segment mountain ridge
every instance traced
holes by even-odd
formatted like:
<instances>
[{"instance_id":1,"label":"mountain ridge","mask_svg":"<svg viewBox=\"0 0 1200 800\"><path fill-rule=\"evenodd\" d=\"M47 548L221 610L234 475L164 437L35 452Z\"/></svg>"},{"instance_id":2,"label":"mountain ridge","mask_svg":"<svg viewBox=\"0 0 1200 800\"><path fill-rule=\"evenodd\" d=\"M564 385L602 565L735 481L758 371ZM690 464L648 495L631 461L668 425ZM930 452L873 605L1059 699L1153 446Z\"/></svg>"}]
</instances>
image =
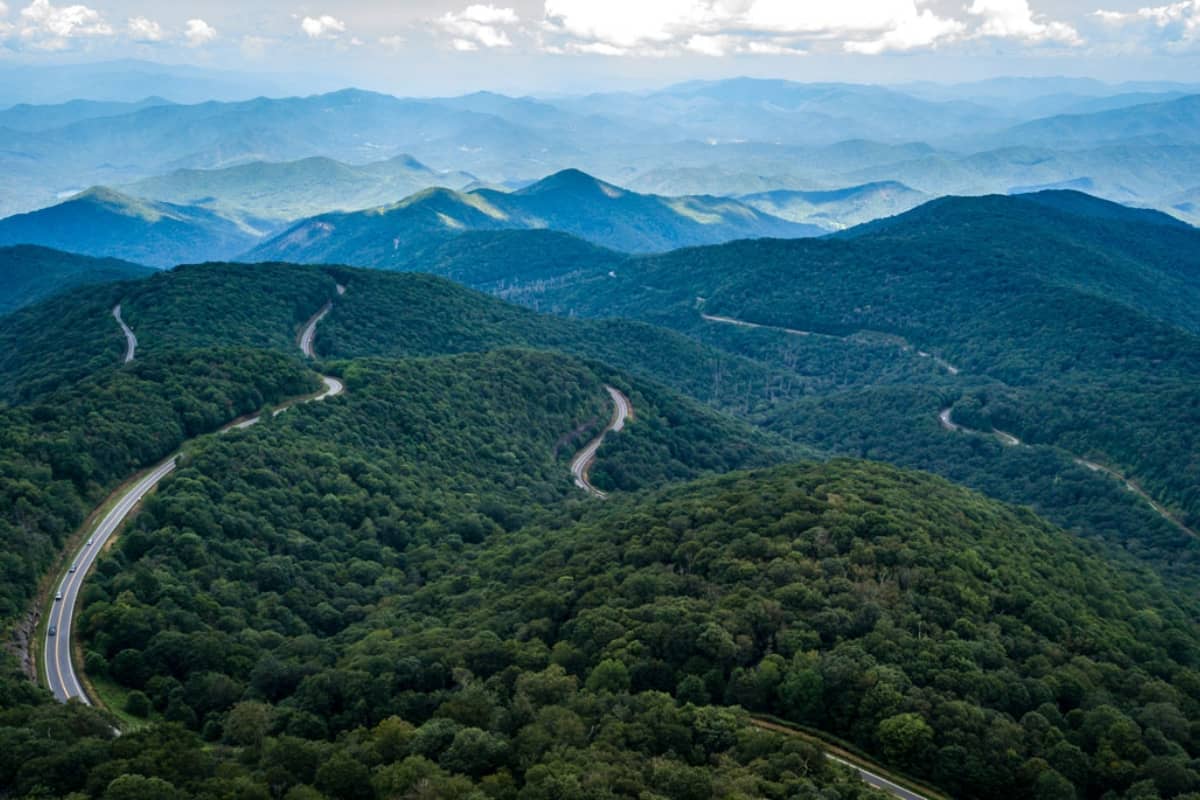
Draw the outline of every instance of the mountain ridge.
<instances>
[{"instance_id":1,"label":"mountain ridge","mask_svg":"<svg viewBox=\"0 0 1200 800\"><path fill-rule=\"evenodd\" d=\"M429 239L444 238L468 230L534 229L547 228L571 234L593 243L628 252L651 252L738 238L762 236L812 236L823 230L775 218L730 199L703 196L670 198L630 192L574 169L560 171L513 193L484 189L463 193L437 186L392 204L351 214L327 214L304 220L242 256L247 260L293 260L309 263L332 262L385 267L396 259L396 252Z\"/></svg>"}]
</instances>

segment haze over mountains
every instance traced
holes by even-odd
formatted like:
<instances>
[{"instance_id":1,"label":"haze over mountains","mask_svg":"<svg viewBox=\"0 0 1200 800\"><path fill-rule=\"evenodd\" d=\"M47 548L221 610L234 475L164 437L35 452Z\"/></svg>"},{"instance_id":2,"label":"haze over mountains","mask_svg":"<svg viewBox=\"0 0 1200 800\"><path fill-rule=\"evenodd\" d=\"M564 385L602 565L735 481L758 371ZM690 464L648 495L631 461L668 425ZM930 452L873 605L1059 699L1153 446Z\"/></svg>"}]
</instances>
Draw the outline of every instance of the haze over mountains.
<instances>
[{"instance_id":1,"label":"haze over mountains","mask_svg":"<svg viewBox=\"0 0 1200 800\"><path fill-rule=\"evenodd\" d=\"M158 267L168 267L186 261L203 261L234 257L247 249L270 228L253 228L250 221L236 220L204 208L141 200L99 186L79 194L58 205L0 220L0 245L32 244L94 256L118 258Z\"/></svg>"},{"instance_id":2,"label":"haze over mountains","mask_svg":"<svg viewBox=\"0 0 1200 800\"><path fill-rule=\"evenodd\" d=\"M1114 84L1068 78L877 86L750 79L698 80L647 91L512 97L490 92L414 99L350 89L280 98L267 78L126 62L95 67L91 94L78 68L0 67L0 96L44 102L0 114L0 513L0 796L18 798L210 800L785 800L1196 800L1200 791L1200 290L1200 86L1169 82ZM436 22L459 39L444 54L520 50L527 11L473 4ZM40 29L123 37L91 8L38 2L13 14L0 2L0 40L36 39ZM365 58L377 48L325 15L289 20L296 40L241 44ZM940 48L997 48L995 4L978 2ZM1032 11L1012 28L1062 59L1075 29ZM720 46L788 47L774 32L735 30ZM548 16L537 37L562 38L567 12ZM143 36L186 37L138 17ZM920 2L919 33L944 11Z\"/></svg>"},{"instance_id":3,"label":"haze over mountains","mask_svg":"<svg viewBox=\"0 0 1200 800\"><path fill-rule=\"evenodd\" d=\"M522 186L561 169L577 168L621 187L664 195L705 194L734 196L772 191L835 191L869 183L897 181L924 195L999 193L1049 187L1075 187L1127 204L1152 206L1196 220L1182 194L1200 187L1200 142L1196 117L1197 87L1184 84L1107 85L1094 82L1017 81L935 89L925 86L880 87L738 79L683 84L652 92L596 94L576 97L514 98L484 92L455 98L407 99L354 90L297 98L178 104L153 99L136 104L71 103L61 107L12 109L0 116L3 213L27 211L93 185L141 185L151 198L191 204L211 181L213 202L243 201L263 175L244 173L168 175L179 170L221 170L259 162L302 162L286 170L311 171L318 156L368 170L369 176L333 176L352 190L336 199L309 193L312 204L302 209L275 202L268 214L311 214L396 202L414 190L433 186L462 187L461 172L492 186ZM446 178L405 174L386 199L367 184L388 192L386 169L365 166L409 156ZM860 221L853 213L832 219L834 229Z\"/></svg>"}]
</instances>

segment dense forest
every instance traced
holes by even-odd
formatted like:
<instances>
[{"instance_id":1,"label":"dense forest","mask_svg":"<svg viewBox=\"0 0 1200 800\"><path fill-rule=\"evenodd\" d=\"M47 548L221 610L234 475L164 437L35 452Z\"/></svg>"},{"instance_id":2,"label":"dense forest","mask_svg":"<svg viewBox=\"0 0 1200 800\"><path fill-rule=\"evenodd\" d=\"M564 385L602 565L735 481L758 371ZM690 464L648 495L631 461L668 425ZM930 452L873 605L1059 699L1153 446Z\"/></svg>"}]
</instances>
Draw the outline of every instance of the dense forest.
<instances>
[{"instance_id":1,"label":"dense forest","mask_svg":"<svg viewBox=\"0 0 1200 800\"><path fill-rule=\"evenodd\" d=\"M859 798L871 791L806 741L754 728L753 716L797 723L958 798L1190 799L1200 794L1200 611L1195 594L1200 545L1117 481L1074 462L1087 456L1129 472L1177 514L1192 519L1198 344L1184 305L1155 294L1128 266L1149 259L1167 283L1193 270L1192 256L1162 257L1163 242L1112 242L1105 260L1076 270L1077 242L1054 241L1056 216L1111 213L1043 198L1047 244L1037 274L978 244L997 230L958 209L858 231L852 239L802 243L752 242L631 260L549 233L476 236L477 264L445 244L431 258L439 272L562 315L540 314L435 277L328 266L207 264L70 292L0 318L1 366L14 378L0 415L0 620L20 621L85 516L120 482L186 444L177 470L150 495L86 582L77 627L83 669L107 711L54 704L5 657L0 682L0 783L13 797L314 798ZM319 370L344 380L346 393L220 436L205 436L237 416L313 390L318 377L296 348L297 331L328 302L314 342ZM611 496L601 503L572 485L569 460L612 416L608 385L631 398L633 422L606 439L590 477ZM1116 217L1118 231L1190 236L1156 219ZM919 467L1027 507L1011 507L928 475L829 453ZM124 338L110 311L116 302L139 338L138 359L121 366ZM973 433L945 429L937 415L945 409ZM737 326L702 313L809 333ZM1017 213L1002 202L991 208L1000 225ZM527 276L505 266L524 252ZM1006 447L993 428L1023 441Z\"/></svg>"},{"instance_id":2,"label":"dense forest","mask_svg":"<svg viewBox=\"0 0 1200 800\"><path fill-rule=\"evenodd\" d=\"M543 310L569 316L633 318L676 329L710 346L757 362L774 375L765 415L746 402L746 416L804 444L933 470L1012 502L1033 504L1056 521L1147 555L1160 567L1196 557L1195 544L1179 533L1165 534L1151 511L1113 528L1100 518L1124 516L1120 485L1101 474L1071 476L1096 483L1080 496L1048 489L1086 457L1135 480L1193 530L1200 526L1200 472L1194 435L1200 399L1194 378L1200 365L1199 273L1200 233L1162 217L1075 195L1051 193L1030 198L947 198L883 223L864 226L836 239L797 242L747 241L601 265L565 260L561 272L506 289L505 296ZM1055 449L1029 481L1009 479L1001 458L992 469L962 457L946 431L941 454L934 454L937 429L927 423L948 405L973 428L1006 430L1025 442ZM788 335L716 322L704 315L809 333ZM920 414L895 398L919 393L931 399ZM842 412L837 431L804 423L810 414L833 421ZM920 441L919 449L905 448L903 440Z\"/></svg>"},{"instance_id":3,"label":"dense forest","mask_svg":"<svg viewBox=\"0 0 1200 800\"><path fill-rule=\"evenodd\" d=\"M24 609L44 573L94 505L132 473L167 456L185 441L268 404L313 390L316 378L293 360L271 353L239 349L176 353L138 361L124 369L108 368L68 389L60 390L30 404L0 410L0 621L11 623Z\"/></svg>"},{"instance_id":4,"label":"dense forest","mask_svg":"<svg viewBox=\"0 0 1200 800\"><path fill-rule=\"evenodd\" d=\"M739 474L600 504L571 501L572 512L538 513L525 497L555 495L533 461L505 478L464 456L476 445L446 446L428 463L413 458L431 427L375 419L363 437L353 403L377 404L390 392L430 393L485 410L508 440L542 405L509 412L505 394L480 399L476 382L438 373L453 361L403 368L375 389L352 376L348 399L202 447L149 505L89 589L83 620L89 670L113 680L126 713L183 725L208 740L273 753L276 747L343 749L338 763L360 786L335 789L330 778L265 761L282 789L311 780L331 796L379 796L390 760L350 745L391 724L402 742L391 758L428 758L432 774L511 784L515 796L636 796L644 784L623 784L611 753L640 751L698 766L713 756L693 749L709 723L683 722L711 702L775 715L833 732L895 767L929 778L954 795L974 797L1179 796L1200 788L1194 764L1194 722L1200 709L1200 635L1193 612L1149 573L1117 568L1027 512L1011 510L926 476L853 461ZM666 797L711 797L714 775L675 781L651 786ZM478 371L526 369L532 356L495 354ZM537 384L564 388L547 370L571 369L567 363L534 358ZM651 728L626 709L629 705L660 709ZM732 718L725 718L726 742L737 740ZM534 453L550 464L549 438Z\"/></svg>"}]
</instances>

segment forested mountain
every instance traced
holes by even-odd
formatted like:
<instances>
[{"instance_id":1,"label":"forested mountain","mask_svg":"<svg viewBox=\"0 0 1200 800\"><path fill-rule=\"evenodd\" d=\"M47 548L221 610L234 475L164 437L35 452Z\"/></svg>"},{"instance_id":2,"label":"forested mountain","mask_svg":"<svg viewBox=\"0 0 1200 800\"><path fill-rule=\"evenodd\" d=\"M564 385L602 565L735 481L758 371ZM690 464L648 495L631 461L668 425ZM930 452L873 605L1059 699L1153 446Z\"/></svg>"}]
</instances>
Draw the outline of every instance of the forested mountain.
<instances>
[{"instance_id":1,"label":"forested mountain","mask_svg":"<svg viewBox=\"0 0 1200 800\"><path fill-rule=\"evenodd\" d=\"M301 222L253 249L245 258L254 261L286 260L303 263L342 263L387 268L408 262L408 250L470 231L516 229L549 229L574 235L599 245L628 252L657 252L680 247L767 236L786 238L816 235L823 231L813 226L789 222L764 214L736 201L712 197L660 197L629 192L575 170L568 169L511 194L485 189L462 193L439 188L416 194L396 204L354 213L325 214Z\"/></svg>"},{"instance_id":2,"label":"forested mountain","mask_svg":"<svg viewBox=\"0 0 1200 800\"><path fill-rule=\"evenodd\" d=\"M0 127L0 214L38 209L91 185L122 186L149 178L171 202L177 202L178 175L159 182L179 170L216 171L265 163L331 159L354 167L408 154L441 173L468 173L493 186L522 186L558 169L579 168L616 185L654 194L734 196L778 191L825 192L877 182L899 182L929 196L1075 187L1118 201L1168 210L1179 204L1172 198L1200 184L1200 146L1190 132L1196 87L1178 83L1071 86L1053 92L1030 83L1005 87L880 87L743 79L695 82L648 92L537 98L478 93L452 98L399 98L357 89L305 96L175 105L148 100L141 104L24 107L5 112L15 125ZM302 212L306 216L334 208L395 202L406 193L374 198L355 175L346 199ZM179 76L156 74L163 87L209 78L224 87L229 75ZM194 102L194 87L162 95L181 102ZM837 229L861 221L852 205L848 216L831 220ZM97 65L94 77L100 91L115 73ZM326 195L311 187L300 195L313 201ZM102 99L138 99L116 90ZM330 78L312 76L305 93ZM44 74L39 83L49 91L55 78ZM263 84L258 77L246 79L246 86ZM437 181L460 189L458 180Z\"/></svg>"},{"instance_id":3,"label":"forested mountain","mask_svg":"<svg viewBox=\"0 0 1200 800\"><path fill-rule=\"evenodd\" d=\"M1098 472L1090 476L1078 459L1106 465L1141 485L1183 525L1197 529L1195 385L1200 323L1196 316L1199 232L1163 218L1074 195L1052 194L1019 198L944 199L897 218L851 231L844 240L744 242L599 265L563 260L563 273L505 289L505 296L560 314L604 317L623 316L665 325L790 376L775 389L760 424L819 448L934 470L1006 499L1033 505L1052 519L1135 550L1189 582L1200 552L1196 538ZM1030 446L1015 447L942 429L937 414L949 407L951 419L985 432L997 427ZM805 336L733 325L732 320L824 335ZM1095 492L1107 493L1110 499L1097 504Z\"/></svg>"},{"instance_id":4,"label":"forested mountain","mask_svg":"<svg viewBox=\"0 0 1200 800\"><path fill-rule=\"evenodd\" d=\"M128 262L111 259L97 259L34 246L0 247L0 316L78 285L104 283L147 276L154 273L153 269Z\"/></svg>"},{"instance_id":5,"label":"forested mountain","mask_svg":"<svg viewBox=\"0 0 1200 800\"><path fill-rule=\"evenodd\" d=\"M77 195L57 205L37 211L0 219L0 245L30 244L98 257L120 258L157 267L227 258L245 250L266 232L252 227L253 220L235 220L204 208L140 200L103 187L97 187Z\"/></svg>"},{"instance_id":6,"label":"forested mountain","mask_svg":"<svg viewBox=\"0 0 1200 800\"><path fill-rule=\"evenodd\" d=\"M906 221L819 242L751 242L631 258L549 231L475 232L425 249L436 270L547 307L654 319L679 331L624 319L571 319L540 314L432 276L333 266L208 263L58 295L0 319L0 367L11 377L2 454L5 619L20 614L57 549L114 484L193 437L175 474L162 483L89 578L78 626L88 681L128 729L119 739L94 710L53 705L13 677L0 683L0 780L17 795L385 798L399 796L534 798L863 796L865 786L829 765L811 745L748 727L745 709L816 727L955 796L1183 796L1199 787L1191 725L1200 704L1200 643L1195 596L1170 568L1157 575L1135 559L1195 564L1152 513L1084 469L1062 470L1050 447L1018 448L938 429L936 411L968 390L999 391L974 328L948 325L955 314L990 336L1012 331L965 315L967 292L1005 291L1019 308L1026 271L1002 271L999 290L950 257L996 231L935 207ZM1167 246L1144 242L1089 272L1056 262L1050 237L1037 249L1056 269L1028 292L1068 291L1125 314L1130 336L1157 324L1143 359L1165 344L1184 348L1159 365L1159 388L1188 366L1187 333L1103 295L1124 291L1147 308L1165 299L1118 270ZM868 455L938 466L1003 496L1015 465L1038 500L1087 534L1128 545L1098 547L1034 517L931 477L851 460L791 467L820 428L830 451L853 452L860 436ZM328 302L313 342L322 370L343 379L346 393L223 436L202 436L240 414L311 390L316 377L300 362L296 332ZM603 444L592 478L613 495L603 504L573 488L567 462L612 413L604 386L618 386L632 399L634 421ZM1188 237L1193 231L1044 199L975 201L996 226L1012 223L1004 203L1107 227ZM742 314L766 324L810 323L827 338L744 328L697 318L697 294L710 315ZM1015 389L1040 392L1048 367L1009 363ZM110 311L117 302L139 341L137 360L122 367L123 336ZM872 274L847 255L899 253L913 248L912 260L877 260ZM866 279L894 293L868 308L857 295ZM1053 327L1031 337L1047 349L1077 342ZM1084 349L1074 375L1109 380ZM964 386L918 347L963 366ZM1186 256L1155 274L1186 274ZM931 284L948 310L932 313ZM928 426L908 429L911 407ZM1185 296L1170 311L1186 322ZM963 425L978 411L960 401Z\"/></svg>"},{"instance_id":7,"label":"forested mountain","mask_svg":"<svg viewBox=\"0 0 1200 800\"><path fill-rule=\"evenodd\" d=\"M238 215L271 221L280 225L335 210L356 210L384 205L434 186L462 189L476 180L467 173L443 173L435 171L409 156L398 156L389 160L360 165L348 164L320 156L282 163L260 161L219 169L183 169L123 186L121 190L133 195L156 201L229 210Z\"/></svg>"}]
</instances>

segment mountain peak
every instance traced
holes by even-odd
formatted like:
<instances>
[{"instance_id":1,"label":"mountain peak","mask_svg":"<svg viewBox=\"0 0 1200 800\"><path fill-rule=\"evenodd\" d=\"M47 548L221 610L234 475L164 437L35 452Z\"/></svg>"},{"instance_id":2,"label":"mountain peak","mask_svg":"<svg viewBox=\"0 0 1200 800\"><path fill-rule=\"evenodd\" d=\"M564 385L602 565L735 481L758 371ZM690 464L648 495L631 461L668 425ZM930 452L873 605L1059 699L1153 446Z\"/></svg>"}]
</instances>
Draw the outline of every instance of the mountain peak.
<instances>
[{"instance_id":1,"label":"mountain peak","mask_svg":"<svg viewBox=\"0 0 1200 800\"><path fill-rule=\"evenodd\" d=\"M138 204L136 199L109 187L97 185L89 188L69 198L66 202L75 202L80 201L103 205L128 206Z\"/></svg>"},{"instance_id":2,"label":"mountain peak","mask_svg":"<svg viewBox=\"0 0 1200 800\"><path fill-rule=\"evenodd\" d=\"M565 192L577 194L591 192L601 192L611 198L619 197L624 194L624 190L600 180L578 169L568 168L555 173L520 190L514 194L528 196L556 192Z\"/></svg>"}]
</instances>

